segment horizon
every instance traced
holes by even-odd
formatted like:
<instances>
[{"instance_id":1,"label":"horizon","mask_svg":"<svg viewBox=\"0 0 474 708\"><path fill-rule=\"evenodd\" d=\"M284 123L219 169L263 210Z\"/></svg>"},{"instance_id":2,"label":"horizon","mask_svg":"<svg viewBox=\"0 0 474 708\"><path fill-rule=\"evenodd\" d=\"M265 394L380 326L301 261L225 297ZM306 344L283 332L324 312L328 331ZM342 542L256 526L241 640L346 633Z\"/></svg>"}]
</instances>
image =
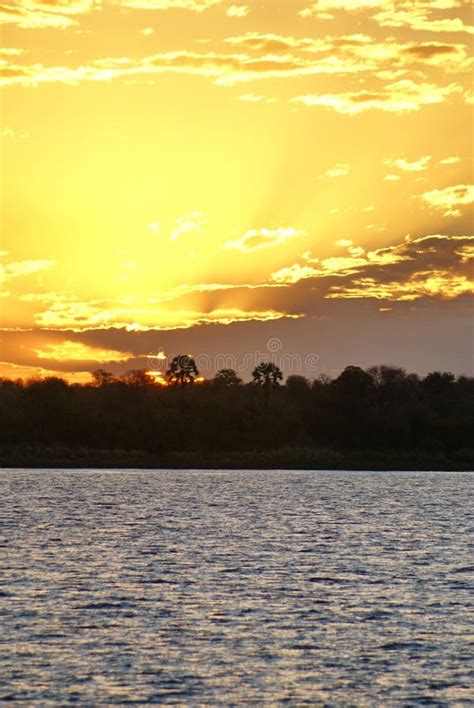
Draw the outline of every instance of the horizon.
<instances>
[{"instance_id":1,"label":"horizon","mask_svg":"<svg viewBox=\"0 0 474 708\"><path fill-rule=\"evenodd\" d=\"M228 367L216 368L209 370L199 368L199 358L189 357L196 365L197 373L185 383L190 385L213 384L223 372L229 372L236 377L233 386L246 386L258 383L255 379L254 373L257 366L274 365L281 373L282 379L274 385L285 387L289 380L297 380L309 387L319 384L326 385L335 382L348 370L359 370L375 379L377 371L384 370L388 373L392 372L405 378L421 382L429 380L432 376L452 377L453 382L464 380L468 381L474 378L463 374L455 374L450 371L435 370L422 375L391 364L373 364L365 369L356 365L349 364L341 370L330 375L315 369L313 377L300 374L301 368L293 359L288 359L290 366L289 370L282 369L275 355L270 355L266 359L256 358L254 370ZM160 370L149 367L133 368L114 373L107 368L98 368L86 373L80 378L74 376L70 378L65 374L51 375L44 372L36 373L29 377L0 377L0 383L7 382L18 384L26 387L39 383L60 380L68 385L97 387L117 383L129 385L143 385L142 375L148 376L148 383L159 388L172 388L180 383L171 373L169 366L173 359L189 358L184 354L169 355Z\"/></svg>"}]
</instances>

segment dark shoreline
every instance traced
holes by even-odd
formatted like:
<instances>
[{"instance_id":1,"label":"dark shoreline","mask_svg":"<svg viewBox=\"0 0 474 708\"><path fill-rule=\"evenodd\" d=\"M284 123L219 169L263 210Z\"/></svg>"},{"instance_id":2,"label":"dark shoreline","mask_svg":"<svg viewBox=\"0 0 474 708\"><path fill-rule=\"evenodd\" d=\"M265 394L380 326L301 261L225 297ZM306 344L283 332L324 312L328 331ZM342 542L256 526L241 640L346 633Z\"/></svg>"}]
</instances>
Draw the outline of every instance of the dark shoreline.
<instances>
[{"instance_id":1,"label":"dark shoreline","mask_svg":"<svg viewBox=\"0 0 474 708\"><path fill-rule=\"evenodd\" d=\"M157 469L256 469L319 470L442 471L474 471L474 454L469 450L449 456L441 453L386 451L342 451L307 448L287 448L273 451L269 450L231 452L181 451L154 454L138 450L117 450L53 447L16 447L0 448L0 468L50 468Z\"/></svg>"}]
</instances>

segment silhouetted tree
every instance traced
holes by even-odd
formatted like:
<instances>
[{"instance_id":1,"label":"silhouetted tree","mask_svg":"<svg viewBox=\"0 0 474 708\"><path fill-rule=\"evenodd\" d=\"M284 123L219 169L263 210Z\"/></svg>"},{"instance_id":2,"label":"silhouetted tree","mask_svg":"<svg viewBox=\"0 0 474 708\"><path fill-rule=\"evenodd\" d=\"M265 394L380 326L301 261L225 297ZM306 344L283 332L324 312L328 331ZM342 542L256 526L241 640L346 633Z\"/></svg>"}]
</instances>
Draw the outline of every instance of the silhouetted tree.
<instances>
[{"instance_id":1,"label":"silhouetted tree","mask_svg":"<svg viewBox=\"0 0 474 708\"><path fill-rule=\"evenodd\" d=\"M180 354L173 358L167 371L166 375L168 382L175 385L179 385L180 389L180 410L183 411L184 397L184 389L187 384L193 384L195 379L200 375L194 360L190 355Z\"/></svg>"},{"instance_id":2,"label":"silhouetted tree","mask_svg":"<svg viewBox=\"0 0 474 708\"><path fill-rule=\"evenodd\" d=\"M320 379L308 389L300 377L289 377L286 385L280 387L281 372L271 364L260 364L254 373L253 382L247 385L213 386L187 386L197 375L195 368L178 357L178 366L171 380L179 385L166 387L156 385L144 370L133 371L101 387L95 384L70 385L60 378L33 379L25 382L0 378L0 456L6 449L27 450L28 459L34 462L36 453L50 447L70 449L70 460L75 461L75 449L140 451L156 455L186 451L195 453L198 461L214 450L234 452L255 451L257 456L266 450L296 447L356 451L377 450L391 460L393 452L414 453L414 457L433 454L467 467L474 458L472 431L474 427L474 379L436 372L421 379L396 367L378 366L365 371L357 367L349 367L334 381ZM263 394L273 403L263 416ZM187 411L180 408L183 391L187 393Z\"/></svg>"},{"instance_id":3,"label":"silhouetted tree","mask_svg":"<svg viewBox=\"0 0 474 708\"><path fill-rule=\"evenodd\" d=\"M169 368L166 373L167 378L170 383L185 385L189 383L193 384L195 379L200 375L194 360L191 356L185 354L181 354L174 357L171 362Z\"/></svg>"},{"instance_id":4,"label":"silhouetted tree","mask_svg":"<svg viewBox=\"0 0 474 708\"><path fill-rule=\"evenodd\" d=\"M212 381L213 384L222 387L233 387L238 386L242 384L242 380L233 369L220 369L216 374Z\"/></svg>"},{"instance_id":5,"label":"silhouetted tree","mask_svg":"<svg viewBox=\"0 0 474 708\"><path fill-rule=\"evenodd\" d=\"M310 389L310 385L308 380L304 376L296 375L292 375L287 378L285 384L286 387L291 394L296 397L300 397L308 393Z\"/></svg>"},{"instance_id":6,"label":"silhouetted tree","mask_svg":"<svg viewBox=\"0 0 474 708\"><path fill-rule=\"evenodd\" d=\"M134 370L129 370L122 376L120 378L126 385L132 388L141 388L152 385L151 377L147 373L147 369L136 369Z\"/></svg>"},{"instance_id":7,"label":"silhouetted tree","mask_svg":"<svg viewBox=\"0 0 474 708\"><path fill-rule=\"evenodd\" d=\"M92 372L93 379L96 386L101 387L109 384L114 381L114 377L112 373L108 372L103 369L98 369Z\"/></svg>"},{"instance_id":8,"label":"silhouetted tree","mask_svg":"<svg viewBox=\"0 0 474 708\"><path fill-rule=\"evenodd\" d=\"M348 366L331 385L333 392L331 399L331 408L330 416L333 428L332 434L337 444L348 447L361 447L364 443L364 431L373 427L376 414L376 386L371 376L358 366Z\"/></svg>"},{"instance_id":9,"label":"silhouetted tree","mask_svg":"<svg viewBox=\"0 0 474 708\"><path fill-rule=\"evenodd\" d=\"M423 387L433 395L442 395L450 391L455 381L455 376L449 372L432 372L427 375L423 381Z\"/></svg>"},{"instance_id":10,"label":"silhouetted tree","mask_svg":"<svg viewBox=\"0 0 474 708\"><path fill-rule=\"evenodd\" d=\"M268 410L268 404L270 389L279 386L280 382L283 378L283 374L279 367L272 362L262 362L252 371L253 382L263 388L264 394L265 410Z\"/></svg>"},{"instance_id":11,"label":"silhouetted tree","mask_svg":"<svg viewBox=\"0 0 474 708\"><path fill-rule=\"evenodd\" d=\"M359 367L355 366L347 366L334 383L337 391L346 398L350 398L354 401L359 401L362 399L366 399L373 394L375 390L374 381L370 374Z\"/></svg>"},{"instance_id":12,"label":"silhouetted tree","mask_svg":"<svg viewBox=\"0 0 474 708\"><path fill-rule=\"evenodd\" d=\"M311 387L312 389L316 389L321 387L328 386L332 383L332 381L331 377L326 374L321 374L312 382Z\"/></svg>"},{"instance_id":13,"label":"silhouetted tree","mask_svg":"<svg viewBox=\"0 0 474 708\"><path fill-rule=\"evenodd\" d=\"M420 399L419 378L414 375L407 375L406 370L393 366L382 365L369 368L366 373L370 375L375 385L375 394L372 402L375 414L373 425L374 432L381 443L393 446L409 447L415 445L420 433Z\"/></svg>"}]
</instances>

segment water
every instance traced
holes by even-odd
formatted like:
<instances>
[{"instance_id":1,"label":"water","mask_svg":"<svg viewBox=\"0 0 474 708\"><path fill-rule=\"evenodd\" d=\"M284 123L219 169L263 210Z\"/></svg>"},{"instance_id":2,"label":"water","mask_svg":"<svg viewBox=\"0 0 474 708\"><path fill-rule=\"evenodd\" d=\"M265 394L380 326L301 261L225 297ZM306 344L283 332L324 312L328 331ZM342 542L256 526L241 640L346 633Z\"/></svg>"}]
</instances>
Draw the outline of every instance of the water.
<instances>
[{"instance_id":1,"label":"water","mask_svg":"<svg viewBox=\"0 0 474 708\"><path fill-rule=\"evenodd\" d=\"M467 473L414 473L158 471L66 471L0 470L2 528L0 604L0 701L28 702L35 706L166 703L184 705L246 704L403 705L457 705L473 703L472 622L472 477Z\"/></svg>"}]
</instances>

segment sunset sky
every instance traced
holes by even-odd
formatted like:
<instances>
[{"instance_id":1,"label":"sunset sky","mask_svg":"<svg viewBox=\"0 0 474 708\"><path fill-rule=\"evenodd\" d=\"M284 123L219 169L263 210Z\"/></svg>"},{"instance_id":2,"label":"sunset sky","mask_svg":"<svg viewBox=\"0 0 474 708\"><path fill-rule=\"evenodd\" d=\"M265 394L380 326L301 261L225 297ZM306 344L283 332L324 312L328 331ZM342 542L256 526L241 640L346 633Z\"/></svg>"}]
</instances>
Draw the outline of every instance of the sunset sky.
<instances>
[{"instance_id":1,"label":"sunset sky","mask_svg":"<svg viewBox=\"0 0 474 708\"><path fill-rule=\"evenodd\" d=\"M469 2L460 0L74 0L3 0L0 5L3 47L0 51L2 182L0 261L0 376L62 375L81 382L98 366L116 372L150 366L150 356L189 352L200 358L203 375L230 363L246 378L256 359L287 355L286 373L336 374L346 365L394 364L422 374L437 369L473 375L472 257L474 253L472 163L472 62L473 20Z\"/></svg>"}]
</instances>

